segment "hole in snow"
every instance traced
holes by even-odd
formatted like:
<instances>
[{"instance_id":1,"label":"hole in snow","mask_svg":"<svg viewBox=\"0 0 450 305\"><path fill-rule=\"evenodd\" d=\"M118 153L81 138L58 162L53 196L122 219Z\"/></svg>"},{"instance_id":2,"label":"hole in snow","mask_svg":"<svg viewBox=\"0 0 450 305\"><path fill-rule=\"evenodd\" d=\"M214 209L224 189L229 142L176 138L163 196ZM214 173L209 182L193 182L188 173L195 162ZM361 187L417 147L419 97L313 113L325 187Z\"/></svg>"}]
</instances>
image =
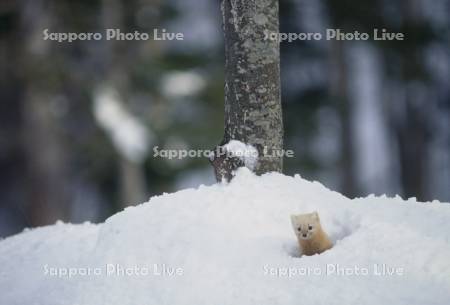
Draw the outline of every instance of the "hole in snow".
<instances>
[{"instance_id":1,"label":"hole in snow","mask_svg":"<svg viewBox=\"0 0 450 305\"><path fill-rule=\"evenodd\" d=\"M334 218L330 226L326 226L325 230L329 236L334 248L338 242L346 238L355 232L360 227L359 223L360 222L346 216L347 220L345 220ZM293 233L292 240L283 244L283 251L291 257L295 258L299 258L303 256L300 249L295 235ZM328 252L327 250L322 253Z\"/></svg>"},{"instance_id":2,"label":"hole in snow","mask_svg":"<svg viewBox=\"0 0 450 305\"><path fill-rule=\"evenodd\" d=\"M301 252L301 251L297 242L295 240L294 242L287 244L284 245L284 249L285 251L290 257L295 258L300 258L304 255ZM333 249L328 249L330 250L327 250L317 255L319 255ZM334 246L334 241L333 243L333 248Z\"/></svg>"}]
</instances>

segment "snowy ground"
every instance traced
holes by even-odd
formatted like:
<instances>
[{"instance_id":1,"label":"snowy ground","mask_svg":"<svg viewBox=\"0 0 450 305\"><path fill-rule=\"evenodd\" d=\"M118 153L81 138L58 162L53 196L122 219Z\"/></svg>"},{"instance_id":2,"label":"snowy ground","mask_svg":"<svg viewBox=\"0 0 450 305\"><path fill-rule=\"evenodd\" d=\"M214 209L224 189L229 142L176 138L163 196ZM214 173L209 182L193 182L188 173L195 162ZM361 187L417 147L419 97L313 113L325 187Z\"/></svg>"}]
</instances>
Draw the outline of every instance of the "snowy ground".
<instances>
[{"instance_id":1,"label":"snowy ground","mask_svg":"<svg viewBox=\"0 0 450 305\"><path fill-rule=\"evenodd\" d=\"M62 304L81 305L164 305L198 305L333 304L409 304L450 304L450 205L436 202L423 204L410 200L406 202L398 198L373 197L351 200L316 183L279 174L270 174L255 178L247 169L242 169L231 183L185 190L152 198L148 203L118 213L100 225L84 224L80 225L58 224L25 232L0 242L0 305ZM299 257L296 241L289 219L290 213L306 213L315 210L319 211L324 229L331 235L336 246L320 255Z\"/></svg>"}]
</instances>

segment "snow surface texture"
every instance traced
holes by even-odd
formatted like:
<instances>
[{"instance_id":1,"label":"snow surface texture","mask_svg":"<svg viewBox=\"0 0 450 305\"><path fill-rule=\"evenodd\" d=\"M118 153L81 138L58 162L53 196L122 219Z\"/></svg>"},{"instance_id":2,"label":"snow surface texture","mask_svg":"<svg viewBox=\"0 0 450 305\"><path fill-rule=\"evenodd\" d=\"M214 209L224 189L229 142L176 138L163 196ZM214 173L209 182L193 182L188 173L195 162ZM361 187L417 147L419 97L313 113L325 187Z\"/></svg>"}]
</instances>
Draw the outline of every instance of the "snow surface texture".
<instances>
[{"instance_id":1,"label":"snow surface texture","mask_svg":"<svg viewBox=\"0 0 450 305\"><path fill-rule=\"evenodd\" d=\"M404 201L399 198L373 197L351 200L326 188L318 183L274 173L257 177L244 167L231 182L185 190L151 198L150 202L121 211L100 225L84 224L80 225L60 224L31 230L0 241L0 305L49 305L58 304L85 305L170 304L209 305L322 304L326 305L373 304L450 304L450 205L436 202L423 204L412 200ZM336 245L320 255L302 257L298 253L297 242L290 223L290 214L314 211L319 212L323 226ZM46 269L77 267L78 274L70 277L46 274ZM107 274L107 264L140 269L133 275L124 275L112 270ZM374 263L379 267L403 269L403 275L374 274ZM366 268L370 271L365 275L348 275L348 271ZM329 267L346 268L345 275L325 271ZM89 268L96 268L101 272L90 276L82 274ZM180 268L183 275L174 275L174 268ZM146 273L155 263L158 269Z\"/></svg>"},{"instance_id":2,"label":"snow surface texture","mask_svg":"<svg viewBox=\"0 0 450 305\"><path fill-rule=\"evenodd\" d=\"M223 146L226 152L230 153L232 157L233 156L238 158L243 161L245 166L251 170L255 168L258 158L258 152L256 148L249 144L246 144L240 141L236 140L232 140Z\"/></svg>"}]
</instances>

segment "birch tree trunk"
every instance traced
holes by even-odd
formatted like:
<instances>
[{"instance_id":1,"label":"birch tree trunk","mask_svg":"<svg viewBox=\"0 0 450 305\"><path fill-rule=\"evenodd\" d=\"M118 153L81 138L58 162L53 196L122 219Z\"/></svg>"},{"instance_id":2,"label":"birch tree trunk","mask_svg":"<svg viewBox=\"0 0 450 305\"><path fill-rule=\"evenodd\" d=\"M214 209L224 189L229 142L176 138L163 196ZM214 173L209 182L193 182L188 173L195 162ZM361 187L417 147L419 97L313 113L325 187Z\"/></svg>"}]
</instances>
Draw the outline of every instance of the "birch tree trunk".
<instances>
[{"instance_id":1,"label":"birch tree trunk","mask_svg":"<svg viewBox=\"0 0 450 305\"><path fill-rule=\"evenodd\" d=\"M241 160L218 152L222 146L232 140L237 140L254 146L258 150L259 158L253 170L257 175L273 171L282 172L282 157L280 153L283 147L283 134L282 113L280 97L280 67L279 44L278 40L265 39L268 33L279 33L278 8L278 0L222 0L222 7L226 62L225 69L225 125L224 138L216 150L212 163L215 170L217 180L220 181L224 178L230 180L235 169L244 165Z\"/></svg>"}]
</instances>

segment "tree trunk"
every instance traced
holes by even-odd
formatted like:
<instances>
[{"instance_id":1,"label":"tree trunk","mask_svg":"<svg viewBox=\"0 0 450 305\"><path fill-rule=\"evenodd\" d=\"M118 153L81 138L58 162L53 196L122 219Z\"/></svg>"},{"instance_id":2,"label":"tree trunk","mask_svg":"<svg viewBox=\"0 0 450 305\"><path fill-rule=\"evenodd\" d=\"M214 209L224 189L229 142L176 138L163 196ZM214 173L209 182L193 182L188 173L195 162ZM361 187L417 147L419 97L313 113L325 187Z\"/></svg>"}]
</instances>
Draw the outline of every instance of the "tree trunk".
<instances>
[{"instance_id":1,"label":"tree trunk","mask_svg":"<svg viewBox=\"0 0 450 305\"><path fill-rule=\"evenodd\" d=\"M401 105L402 109L391 114L392 125L396 136L399 151L400 169L400 175L404 197L415 197L421 201L429 200L429 196L427 187L428 177L427 177L429 145L429 136L431 132L429 125L431 119L430 114L431 108L426 96L426 90L428 90L426 84L426 74L417 75L417 71L423 71L427 70L423 67L421 57L424 52L423 46L416 42L401 54L401 58L395 62L395 65L400 68L398 77L400 81L399 88L403 91L402 96L402 100L391 101L391 105ZM405 1L402 13L403 20L405 28L419 28L424 23L421 19L421 13L417 1L412 0Z\"/></svg>"},{"instance_id":2,"label":"tree trunk","mask_svg":"<svg viewBox=\"0 0 450 305\"><path fill-rule=\"evenodd\" d=\"M105 79L107 85L113 87L119 94L121 98L126 99L130 94L130 74L129 70L132 65L123 54L123 49L131 50L134 45L127 42L110 42L106 43L102 52L104 69L105 74L101 77ZM148 199L144 170L143 165L143 160L138 161L129 159L119 152L118 157L118 163L120 171L119 181L120 187L121 207L125 207L143 202ZM121 0L102 0L102 23L105 28L113 28L126 29L125 19L126 10L130 8L125 6L125 2Z\"/></svg>"},{"instance_id":3,"label":"tree trunk","mask_svg":"<svg viewBox=\"0 0 450 305\"><path fill-rule=\"evenodd\" d=\"M67 167L69 156L68 151L61 132L61 118L54 112L59 101L64 96L61 92L61 82L50 76L55 74L58 60L51 47L49 42L42 39L42 30L58 23L49 1L43 0L30 0L22 2L22 12L20 25L22 49L19 54L21 61L22 80L24 84L23 105L23 125L22 136L27 172L27 180L29 192L27 199L27 220L29 226L36 226L47 225L58 220L67 221L70 201L69 182Z\"/></svg>"},{"instance_id":4,"label":"tree trunk","mask_svg":"<svg viewBox=\"0 0 450 305\"><path fill-rule=\"evenodd\" d=\"M347 52L344 45L341 41L333 41L331 45L330 52L331 67L330 76L330 95L335 99L340 116L342 125L341 130L341 182L342 180L341 190L343 194L351 198L355 197L359 193L355 177L355 158L352 127L351 121L352 115L352 109L349 103L348 80L348 72L346 60Z\"/></svg>"},{"instance_id":5,"label":"tree trunk","mask_svg":"<svg viewBox=\"0 0 450 305\"><path fill-rule=\"evenodd\" d=\"M278 0L222 0L223 23L225 40L225 55L226 59L225 74L225 127L224 138L215 153L212 163L215 170L217 180L231 179L233 171L238 167L243 166L243 161L218 152L223 146L231 140L237 140L255 147L258 151L258 160L253 170L257 175L272 171L282 171L282 157L279 153L283 147L283 137L282 114L280 95L280 71L279 40L265 39L266 33L279 33L278 8Z\"/></svg>"}]
</instances>

